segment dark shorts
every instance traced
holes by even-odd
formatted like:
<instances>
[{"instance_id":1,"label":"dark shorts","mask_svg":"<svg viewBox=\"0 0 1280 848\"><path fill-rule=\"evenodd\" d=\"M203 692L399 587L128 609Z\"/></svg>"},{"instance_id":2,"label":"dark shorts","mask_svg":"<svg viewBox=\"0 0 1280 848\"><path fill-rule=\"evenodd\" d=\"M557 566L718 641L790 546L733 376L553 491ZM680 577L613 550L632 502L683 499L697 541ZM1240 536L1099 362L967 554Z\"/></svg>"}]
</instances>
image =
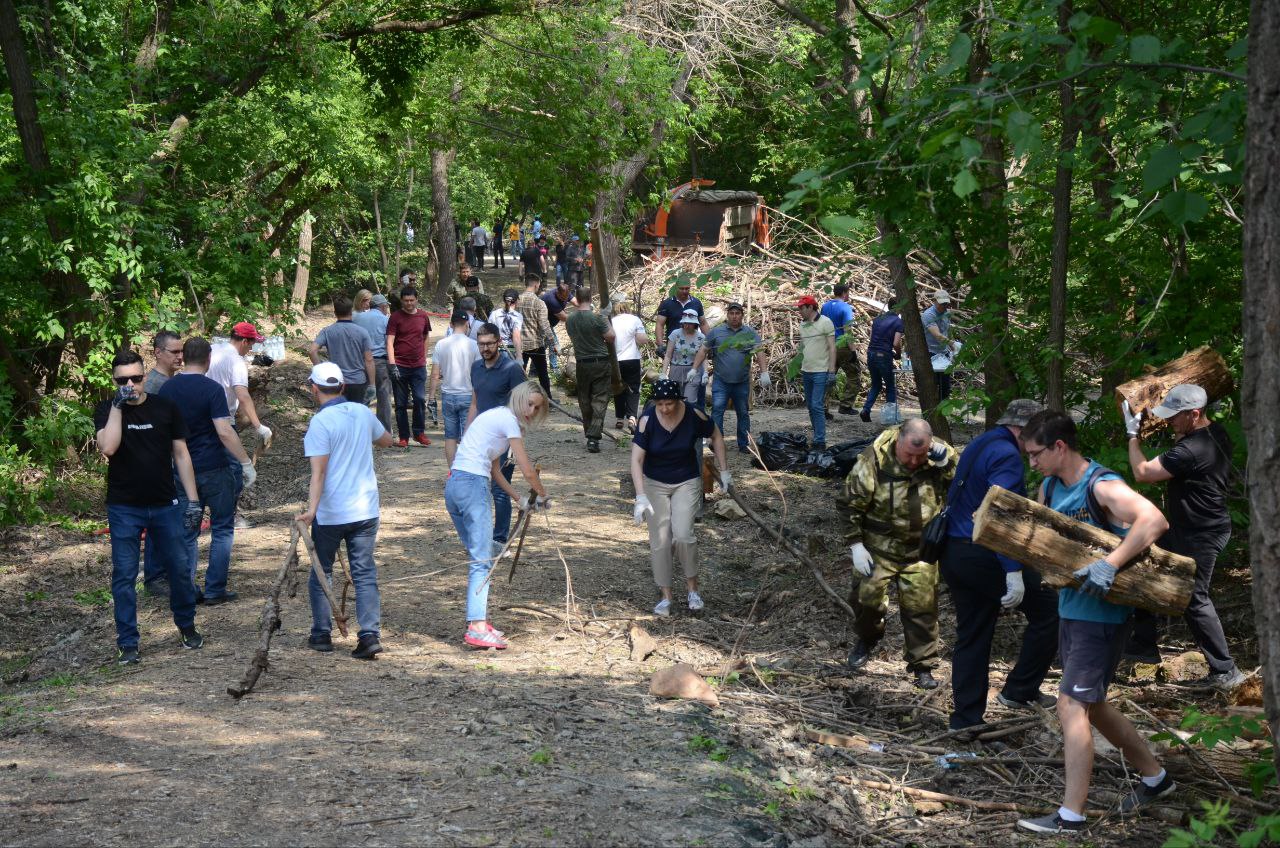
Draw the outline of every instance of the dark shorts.
<instances>
[{"instance_id":1,"label":"dark shorts","mask_svg":"<svg viewBox=\"0 0 1280 848\"><path fill-rule=\"evenodd\" d=\"M1063 668L1060 692L1080 702L1091 704L1105 702L1108 688L1113 679L1132 626L1132 618L1122 623L1106 623L1067 619L1060 619L1059 634L1059 652Z\"/></svg>"}]
</instances>

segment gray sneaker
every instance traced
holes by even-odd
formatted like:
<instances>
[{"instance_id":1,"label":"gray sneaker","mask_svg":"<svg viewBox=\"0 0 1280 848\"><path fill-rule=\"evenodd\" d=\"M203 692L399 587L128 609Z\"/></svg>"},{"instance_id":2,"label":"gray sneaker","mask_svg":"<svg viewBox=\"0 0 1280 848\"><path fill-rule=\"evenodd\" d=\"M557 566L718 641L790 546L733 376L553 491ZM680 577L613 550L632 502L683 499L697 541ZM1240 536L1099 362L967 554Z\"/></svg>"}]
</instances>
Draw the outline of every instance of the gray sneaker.
<instances>
[{"instance_id":1,"label":"gray sneaker","mask_svg":"<svg viewBox=\"0 0 1280 848\"><path fill-rule=\"evenodd\" d=\"M1238 688L1247 680L1247 676L1236 667L1226 672L1212 672L1202 678L1182 684L1188 688L1200 689L1204 690L1213 689L1224 692L1231 692Z\"/></svg>"},{"instance_id":2,"label":"gray sneaker","mask_svg":"<svg viewBox=\"0 0 1280 848\"><path fill-rule=\"evenodd\" d=\"M1043 693L1037 693L1034 699L1022 700L1016 700L1008 697L1002 692L997 695L997 702L1006 708L1018 710L1031 711L1036 704L1046 709L1051 709L1055 707L1057 702L1056 696Z\"/></svg>"},{"instance_id":3,"label":"gray sneaker","mask_svg":"<svg viewBox=\"0 0 1280 848\"><path fill-rule=\"evenodd\" d=\"M1119 806L1119 812L1123 814L1131 813L1158 800L1174 792L1177 787L1171 776L1166 772L1165 776L1157 786L1151 787L1140 780L1135 786L1131 793L1122 800Z\"/></svg>"},{"instance_id":4,"label":"gray sneaker","mask_svg":"<svg viewBox=\"0 0 1280 848\"><path fill-rule=\"evenodd\" d=\"M1021 819L1016 823L1019 829L1039 834L1054 835L1077 835L1083 832L1086 826L1086 822L1073 822L1065 821L1058 813L1056 812L1038 818L1030 819Z\"/></svg>"}]
</instances>

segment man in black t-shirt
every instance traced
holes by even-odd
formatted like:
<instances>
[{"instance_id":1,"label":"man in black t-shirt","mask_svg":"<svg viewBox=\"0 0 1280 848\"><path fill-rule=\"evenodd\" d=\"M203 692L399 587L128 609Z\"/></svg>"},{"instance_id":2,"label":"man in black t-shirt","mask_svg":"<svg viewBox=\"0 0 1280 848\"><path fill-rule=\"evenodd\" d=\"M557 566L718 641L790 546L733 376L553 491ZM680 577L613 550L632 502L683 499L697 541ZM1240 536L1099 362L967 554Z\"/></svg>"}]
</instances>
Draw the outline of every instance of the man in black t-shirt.
<instances>
[{"instance_id":1,"label":"man in black t-shirt","mask_svg":"<svg viewBox=\"0 0 1280 848\"><path fill-rule=\"evenodd\" d=\"M184 530L199 526L201 514L191 459L186 444L187 429L178 408L167 399L145 393L142 388L145 375L142 359L137 353L126 349L113 358L113 379L118 388L112 399L99 403L94 415L97 447L108 458L107 511L112 550L112 592L120 665L139 663L136 582L139 566L140 536L145 530L157 560L168 573L171 609L185 648L196 649L203 646L203 637L195 629L195 587L188 570L183 541ZM184 510L180 505L174 480L175 467L190 506Z\"/></svg>"},{"instance_id":2,"label":"man in black t-shirt","mask_svg":"<svg viewBox=\"0 0 1280 848\"><path fill-rule=\"evenodd\" d=\"M538 274L545 283L547 271L543 247L545 239L541 236L529 244L521 254L521 261L524 267L524 274Z\"/></svg>"},{"instance_id":3,"label":"man in black t-shirt","mask_svg":"<svg viewBox=\"0 0 1280 848\"><path fill-rule=\"evenodd\" d=\"M1199 385L1184 384L1173 387L1151 414L1167 421L1178 438L1172 449L1149 461L1142 452L1140 436L1142 413L1132 413L1125 401L1124 408L1130 465L1138 483L1169 482L1165 511L1170 527L1158 544L1167 550L1190 557L1197 563L1194 587L1184 618L1193 638L1207 660L1211 672L1196 684L1230 692L1246 680L1232 659L1224 632L1210 595L1210 585L1216 560L1230 538L1231 522L1226 501L1232 449L1231 440L1222 426L1206 418L1207 393ZM1157 619L1151 614L1139 609L1125 656L1159 663Z\"/></svg>"}]
</instances>

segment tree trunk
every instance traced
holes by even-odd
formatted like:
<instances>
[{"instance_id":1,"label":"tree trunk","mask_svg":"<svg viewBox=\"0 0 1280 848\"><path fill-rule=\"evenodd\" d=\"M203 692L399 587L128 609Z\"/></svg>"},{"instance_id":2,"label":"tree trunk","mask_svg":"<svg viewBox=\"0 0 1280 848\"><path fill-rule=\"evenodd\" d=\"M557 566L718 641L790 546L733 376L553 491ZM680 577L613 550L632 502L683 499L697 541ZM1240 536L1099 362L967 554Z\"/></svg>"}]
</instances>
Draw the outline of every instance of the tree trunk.
<instances>
[{"instance_id":1,"label":"tree trunk","mask_svg":"<svg viewBox=\"0 0 1280 848\"><path fill-rule=\"evenodd\" d=\"M1049 585L1060 588L1079 584L1073 572L1097 560L1101 551L1112 552L1121 542L1120 537L1090 525L1072 519L1050 508L996 486L991 486L975 514L972 539L975 543L1035 568ZM1194 582L1195 562L1189 558L1151 546L1120 571L1106 599L1114 603L1134 606L1170 616L1181 616L1189 603Z\"/></svg>"},{"instance_id":2,"label":"tree trunk","mask_svg":"<svg viewBox=\"0 0 1280 848\"><path fill-rule=\"evenodd\" d=\"M1243 324L1244 344L1242 400L1244 429L1248 447L1248 489L1251 517L1249 535L1255 621L1262 671L1264 703L1273 739L1280 739L1280 336L1275 328L1280 327L1280 6L1271 0L1252 0L1249 31L1247 139L1245 178L1244 273ZM1273 755L1280 770L1280 745L1275 745Z\"/></svg>"},{"instance_id":3,"label":"tree trunk","mask_svg":"<svg viewBox=\"0 0 1280 848\"><path fill-rule=\"evenodd\" d=\"M415 170L411 163L408 169L408 175L405 201L399 221L395 237L395 270L396 278L399 279L401 272L401 246L403 242L405 225L411 204L415 180ZM407 154L412 157L413 147L413 137L408 135L406 143Z\"/></svg>"},{"instance_id":4,"label":"tree trunk","mask_svg":"<svg viewBox=\"0 0 1280 848\"><path fill-rule=\"evenodd\" d=\"M1114 395L1117 408L1127 400L1133 412L1147 412L1158 405L1170 388L1185 383L1197 385L1205 390L1211 402L1226 396L1234 389L1233 377L1221 355L1207 346L1201 346L1167 363L1161 367L1116 387ZM1147 413L1144 417L1142 432L1144 439L1165 426L1161 420Z\"/></svg>"},{"instance_id":5,"label":"tree trunk","mask_svg":"<svg viewBox=\"0 0 1280 848\"><path fill-rule=\"evenodd\" d=\"M449 287L458 274L456 226L449 191L448 169L456 155L456 150L434 147L431 151L431 190L435 232L434 237L438 266L438 275L436 290L438 300L448 303L449 298Z\"/></svg>"},{"instance_id":6,"label":"tree trunk","mask_svg":"<svg viewBox=\"0 0 1280 848\"><path fill-rule=\"evenodd\" d=\"M396 275L392 277L389 259L385 244L378 191L375 187L372 192L372 199L374 211L377 242L381 261L383 279L389 287L393 287L398 277L398 270Z\"/></svg>"},{"instance_id":7,"label":"tree trunk","mask_svg":"<svg viewBox=\"0 0 1280 848\"><path fill-rule=\"evenodd\" d=\"M299 320L304 318L308 291L313 235L313 219L309 211L303 217L299 235L297 260L294 283L291 300L292 309Z\"/></svg>"},{"instance_id":8,"label":"tree trunk","mask_svg":"<svg viewBox=\"0 0 1280 848\"><path fill-rule=\"evenodd\" d=\"M611 299L607 269L604 267L604 263L593 261L592 270L599 305L603 314L611 315ZM615 397L624 389L614 342L608 340L607 345L611 363L611 392ZM601 250L601 240L602 229L598 221L593 221L590 226L589 235L594 256Z\"/></svg>"},{"instance_id":9,"label":"tree trunk","mask_svg":"<svg viewBox=\"0 0 1280 848\"><path fill-rule=\"evenodd\" d=\"M1065 409L1065 346L1067 303L1067 278L1071 225L1071 196L1074 172L1071 159L1077 143L1078 123L1075 113L1073 84L1069 79L1059 85L1062 124L1053 192L1052 252L1050 279L1050 313L1048 337L1048 364L1046 404L1051 409L1061 410ZM1074 12L1071 0L1065 0L1059 7L1059 32L1067 39L1071 32L1068 22ZM1063 45L1059 50L1065 57L1070 45Z\"/></svg>"}]
</instances>

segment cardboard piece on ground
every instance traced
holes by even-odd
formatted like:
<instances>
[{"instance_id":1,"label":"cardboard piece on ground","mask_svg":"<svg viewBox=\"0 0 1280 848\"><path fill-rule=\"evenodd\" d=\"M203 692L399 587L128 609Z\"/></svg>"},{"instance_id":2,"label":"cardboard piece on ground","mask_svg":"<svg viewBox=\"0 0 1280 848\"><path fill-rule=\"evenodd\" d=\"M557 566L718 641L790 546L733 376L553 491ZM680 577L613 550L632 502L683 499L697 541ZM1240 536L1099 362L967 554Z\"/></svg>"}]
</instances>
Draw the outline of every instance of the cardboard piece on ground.
<instances>
[{"instance_id":1,"label":"cardboard piece on ground","mask_svg":"<svg viewBox=\"0 0 1280 848\"><path fill-rule=\"evenodd\" d=\"M713 690L696 672L692 666L686 663L679 663L673 666L656 671L651 678L650 693L658 697L677 698L698 701L710 707L719 707L718 698Z\"/></svg>"}]
</instances>

